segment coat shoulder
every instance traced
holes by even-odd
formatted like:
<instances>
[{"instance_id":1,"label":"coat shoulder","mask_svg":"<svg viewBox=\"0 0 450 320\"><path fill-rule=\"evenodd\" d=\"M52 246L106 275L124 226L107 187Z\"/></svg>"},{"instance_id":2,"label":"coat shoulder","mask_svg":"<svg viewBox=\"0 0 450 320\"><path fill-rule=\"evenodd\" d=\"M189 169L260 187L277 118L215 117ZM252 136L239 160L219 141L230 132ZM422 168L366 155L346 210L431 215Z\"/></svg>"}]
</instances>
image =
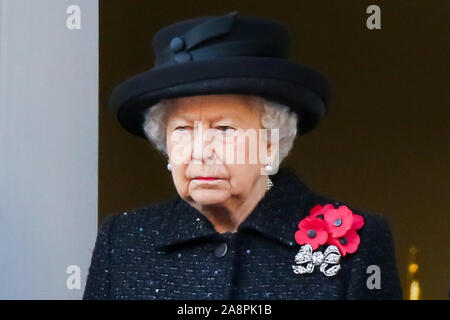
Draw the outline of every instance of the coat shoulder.
<instances>
[{"instance_id":1,"label":"coat shoulder","mask_svg":"<svg viewBox=\"0 0 450 320\"><path fill-rule=\"evenodd\" d=\"M164 217L168 215L173 206L174 200L172 199L168 201L159 203L153 203L120 212L116 212L108 215L104 218L100 226L99 233L107 233L114 238L118 239L122 239L135 233L142 233L151 234L153 229L153 234L158 229L163 222Z\"/></svg>"},{"instance_id":2,"label":"coat shoulder","mask_svg":"<svg viewBox=\"0 0 450 320\"><path fill-rule=\"evenodd\" d=\"M369 235L372 241L376 239L390 238L392 237L391 228L387 218L384 214L380 212L370 211L356 206L349 202L338 200L331 197L322 195L312 192L311 192L309 201L311 202L310 207L311 207L315 204L319 204L323 205L328 204L333 204L335 208L342 206L346 206L355 214L362 216L364 220L364 225L362 229L357 232L359 233Z\"/></svg>"}]
</instances>

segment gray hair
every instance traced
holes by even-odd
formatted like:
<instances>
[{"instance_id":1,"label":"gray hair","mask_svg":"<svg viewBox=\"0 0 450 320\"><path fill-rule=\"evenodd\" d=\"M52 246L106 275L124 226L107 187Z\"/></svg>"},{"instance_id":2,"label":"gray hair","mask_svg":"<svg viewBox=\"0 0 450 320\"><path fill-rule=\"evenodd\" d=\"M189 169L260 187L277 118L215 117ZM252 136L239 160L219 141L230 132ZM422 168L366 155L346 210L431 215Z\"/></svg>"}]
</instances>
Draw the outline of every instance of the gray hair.
<instances>
[{"instance_id":1,"label":"gray hair","mask_svg":"<svg viewBox=\"0 0 450 320\"><path fill-rule=\"evenodd\" d=\"M281 163L291 150L297 133L297 113L290 111L289 107L274 101L268 100L258 96L250 96L252 102L261 101L264 108L261 117L261 122L264 128L269 129L279 129L279 163ZM166 110L164 101L160 101L145 111L145 118L143 126L144 131L149 141L154 145L156 149L160 151L167 156L166 141L166 127L168 115ZM268 142L270 143L271 134L268 134Z\"/></svg>"}]
</instances>

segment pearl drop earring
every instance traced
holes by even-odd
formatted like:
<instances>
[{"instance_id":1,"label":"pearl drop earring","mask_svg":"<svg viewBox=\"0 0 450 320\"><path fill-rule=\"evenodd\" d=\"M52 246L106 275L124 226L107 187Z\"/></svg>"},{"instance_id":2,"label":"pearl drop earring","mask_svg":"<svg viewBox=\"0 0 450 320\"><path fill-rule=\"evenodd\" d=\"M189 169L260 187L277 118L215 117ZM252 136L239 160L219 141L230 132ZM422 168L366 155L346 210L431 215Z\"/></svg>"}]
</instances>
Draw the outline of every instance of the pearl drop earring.
<instances>
[{"instance_id":1,"label":"pearl drop earring","mask_svg":"<svg viewBox=\"0 0 450 320\"><path fill-rule=\"evenodd\" d=\"M167 165L167 169L168 171L172 171L172 167L170 163L170 161Z\"/></svg>"},{"instance_id":2,"label":"pearl drop earring","mask_svg":"<svg viewBox=\"0 0 450 320\"><path fill-rule=\"evenodd\" d=\"M271 173L273 169L271 165L269 164L268 163L265 167L266 172L269 174Z\"/></svg>"}]
</instances>

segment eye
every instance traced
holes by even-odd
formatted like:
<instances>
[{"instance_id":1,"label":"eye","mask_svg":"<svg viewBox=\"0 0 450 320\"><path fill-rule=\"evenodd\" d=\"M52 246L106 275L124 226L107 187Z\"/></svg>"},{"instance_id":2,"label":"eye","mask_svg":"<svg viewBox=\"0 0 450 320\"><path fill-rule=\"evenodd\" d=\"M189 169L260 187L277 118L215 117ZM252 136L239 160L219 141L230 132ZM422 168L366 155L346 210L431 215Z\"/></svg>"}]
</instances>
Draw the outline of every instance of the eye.
<instances>
[{"instance_id":1,"label":"eye","mask_svg":"<svg viewBox=\"0 0 450 320\"><path fill-rule=\"evenodd\" d=\"M174 129L176 130L185 131L191 129L191 127L189 126L179 126Z\"/></svg>"},{"instance_id":2,"label":"eye","mask_svg":"<svg viewBox=\"0 0 450 320\"><path fill-rule=\"evenodd\" d=\"M225 131L224 132L228 130L234 130L236 129L230 126L218 126L215 128L221 131Z\"/></svg>"}]
</instances>

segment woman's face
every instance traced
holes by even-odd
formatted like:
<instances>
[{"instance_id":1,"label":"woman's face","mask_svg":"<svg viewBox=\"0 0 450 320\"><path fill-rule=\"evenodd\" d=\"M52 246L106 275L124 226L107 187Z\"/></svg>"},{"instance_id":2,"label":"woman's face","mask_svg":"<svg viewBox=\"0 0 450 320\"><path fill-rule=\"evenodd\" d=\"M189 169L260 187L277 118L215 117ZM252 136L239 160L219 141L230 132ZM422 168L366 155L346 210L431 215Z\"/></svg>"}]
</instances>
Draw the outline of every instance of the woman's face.
<instances>
[{"instance_id":1,"label":"woman's face","mask_svg":"<svg viewBox=\"0 0 450 320\"><path fill-rule=\"evenodd\" d=\"M262 169L267 163L259 154L262 147L268 148L263 144L259 145L262 106L255 102L260 100L251 100L249 96L228 94L186 97L166 100L166 105L168 109L167 128L167 149L170 162L172 166L172 174L175 186L180 196L189 202L204 206L225 204L229 201L237 200L244 201L254 191L255 185L261 185L261 181L268 178L260 174Z\"/></svg>"}]
</instances>

